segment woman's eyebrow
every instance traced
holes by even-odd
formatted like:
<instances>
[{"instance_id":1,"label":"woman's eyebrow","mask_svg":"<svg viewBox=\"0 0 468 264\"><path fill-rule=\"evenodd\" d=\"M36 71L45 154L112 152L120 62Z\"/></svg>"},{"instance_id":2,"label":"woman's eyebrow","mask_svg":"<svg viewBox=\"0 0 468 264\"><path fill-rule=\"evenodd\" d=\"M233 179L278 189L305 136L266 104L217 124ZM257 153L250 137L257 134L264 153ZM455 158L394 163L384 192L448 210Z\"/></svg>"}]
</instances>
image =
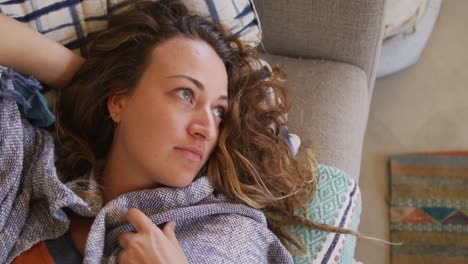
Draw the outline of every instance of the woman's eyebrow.
<instances>
[{"instance_id":1,"label":"woman's eyebrow","mask_svg":"<svg viewBox=\"0 0 468 264\"><path fill-rule=\"evenodd\" d=\"M202 91L206 90L205 89L205 87L201 82L194 78L190 76L181 74L177 74L179 75L172 75L167 77L170 78L184 78L190 80L196 87ZM222 95L217 99L224 100L228 101L228 96L226 95Z\"/></svg>"}]
</instances>

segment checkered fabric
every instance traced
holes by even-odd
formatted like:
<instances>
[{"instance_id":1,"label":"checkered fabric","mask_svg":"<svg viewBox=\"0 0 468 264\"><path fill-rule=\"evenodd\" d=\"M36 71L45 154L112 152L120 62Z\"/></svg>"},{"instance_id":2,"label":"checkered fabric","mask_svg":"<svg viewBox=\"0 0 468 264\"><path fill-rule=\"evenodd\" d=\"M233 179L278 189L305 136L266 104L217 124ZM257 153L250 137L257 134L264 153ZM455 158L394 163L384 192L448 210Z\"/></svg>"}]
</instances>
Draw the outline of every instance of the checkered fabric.
<instances>
[{"instance_id":1,"label":"checkered fabric","mask_svg":"<svg viewBox=\"0 0 468 264\"><path fill-rule=\"evenodd\" d=\"M88 34L105 29L109 15L120 12L129 0L27 0L0 0L0 12L6 15L13 17L19 21L27 24L39 32L73 50L80 49L81 54L85 55L84 47L86 43ZM195 13L209 18L219 22L236 35L247 45L254 47L259 44L261 37L261 30L259 20L252 1L248 0L183 0L187 7Z\"/></svg>"}]
</instances>

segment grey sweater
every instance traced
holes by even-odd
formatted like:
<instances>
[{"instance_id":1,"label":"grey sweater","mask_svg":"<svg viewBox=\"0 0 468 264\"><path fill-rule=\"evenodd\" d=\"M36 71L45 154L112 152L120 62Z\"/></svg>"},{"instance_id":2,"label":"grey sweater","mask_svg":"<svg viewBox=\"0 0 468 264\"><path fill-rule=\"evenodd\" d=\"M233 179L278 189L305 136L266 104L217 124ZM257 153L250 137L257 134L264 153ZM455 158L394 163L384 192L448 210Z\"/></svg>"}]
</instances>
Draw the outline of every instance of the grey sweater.
<instances>
[{"instance_id":1,"label":"grey sweater","mask_svg":"<svg viewBox=\"0 0 468 264\"><path fill-rule=\"evenodd\" d=\"M17 106L27 98L23 98L14 91L11 72L0 66L0 233L0 263L11 263L14 258L40 241L58 238L69 229L69 220L65 210L70 210L82 216L95 216L88 238L84 258L84 263L116 263L119 249L118 238L121 233L135 230L125 220L125 215L129 208L138 208L151 218L154 223L159 225L171 220L176 220L176 235L190 263L293 263L292 257L275 235L268 229L265 216L261 211L239 204L230 203L221 195L216 195L207 177L201 177L185 188L159 188L127 193L96 209L79 197L67 186L58 179L54 162L54 147L52 138L47 131L32 126L27 120L22 118Z\"/></svg>"}]
</instances>

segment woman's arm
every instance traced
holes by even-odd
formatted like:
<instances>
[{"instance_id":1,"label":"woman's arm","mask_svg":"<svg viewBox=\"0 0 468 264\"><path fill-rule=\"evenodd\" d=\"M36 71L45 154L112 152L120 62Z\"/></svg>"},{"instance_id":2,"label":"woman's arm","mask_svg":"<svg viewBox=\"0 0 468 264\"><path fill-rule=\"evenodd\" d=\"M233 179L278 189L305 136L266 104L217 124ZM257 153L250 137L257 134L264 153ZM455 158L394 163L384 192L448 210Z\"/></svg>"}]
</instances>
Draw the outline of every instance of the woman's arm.
<instances>
[{"instance_id":1,"label":"woman's arm","mask_svg":"<svg viewBox=\"0 0 468 264\"><path fill-rule=\"evenodd\" d=\"M0 65L6 66L26 75L32 75L42 82L54 88L59 89L67 85L83 63L84 59L60 44L44 36L25 25L7 16L0 14Z\"/></svg>"}]
</instances>

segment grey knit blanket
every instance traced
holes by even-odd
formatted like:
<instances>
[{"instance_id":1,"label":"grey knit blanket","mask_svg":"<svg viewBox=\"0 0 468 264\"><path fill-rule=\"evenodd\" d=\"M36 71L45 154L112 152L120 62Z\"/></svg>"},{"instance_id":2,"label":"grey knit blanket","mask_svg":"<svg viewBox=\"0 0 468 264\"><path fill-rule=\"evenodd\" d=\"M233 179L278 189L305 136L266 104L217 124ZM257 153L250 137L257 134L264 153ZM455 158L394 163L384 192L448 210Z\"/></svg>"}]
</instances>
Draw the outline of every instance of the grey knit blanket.
<instances>
[{"instance_id":1,"label":"grey knit blanket","mask_svg":"<svg viewBox=\"0 0 468 264\"><path fill-rule=\"evenodd\" d=\"M65 211L69 210L83 216L96 216L89 234L85 250L84 263L116 263L119 249L118 238L121 233L135 230L125 220L125 215L129 208L138 208L151 218L154 223L159 225L174 219L177 224L175 233L190 263L293 263L292 257L279 240L267 227L266 218L262 212L240 204L229 203L222 195L216 195L207 177L201 177L185 188L172 188L166 187L128 193L113 200L101 208L96 209L76 195L70 188L58 179L54 162L54 145L50 134L46 131L32 126L27 120L22 118L18 109L29 98L22 98L14 89L11 71L0 66L0 216L0 263L11 263L14 258L40 241L58 238L69 229L69 220ZM35 81L23 80L33 85Z\"/></svg>"}]
</instances>

